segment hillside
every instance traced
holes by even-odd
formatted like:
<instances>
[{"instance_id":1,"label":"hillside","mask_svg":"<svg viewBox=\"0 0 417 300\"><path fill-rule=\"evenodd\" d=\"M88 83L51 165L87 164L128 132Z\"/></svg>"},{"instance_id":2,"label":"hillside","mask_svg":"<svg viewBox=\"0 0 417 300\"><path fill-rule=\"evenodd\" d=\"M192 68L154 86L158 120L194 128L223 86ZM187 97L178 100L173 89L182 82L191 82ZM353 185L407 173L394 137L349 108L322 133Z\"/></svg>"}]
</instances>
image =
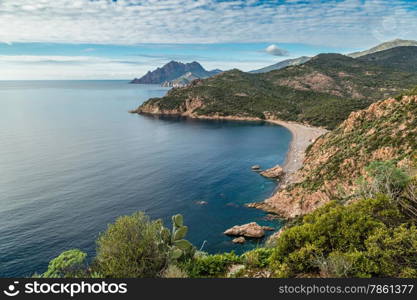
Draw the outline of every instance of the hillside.
<instances>
[{"instance_id":1,"label":"hillside","mask_svg":"<svg viewBox=\"0 0 417 300\"><path fill-rule=\"evenodd\" d=\"M311 57L304 56L293 59L290 59L284 60L275 64L256 70L251 71L248 73L264 73L275 70L279 70L289 66L299 65L304 63L311 59Z\"/></svg>"},{"instance_id":2,"label":"hillside","mask_svg":"<svg viewBox=\"0 0 417 300\"><path fill-rule=\"evenodd\" d=\"M417 73L417 47L413 46L407 47L398 47L374 53L359 57L358 61L369 62L373 64L388 68L392 68L408 72L412 72Z\"/></svg>"},{"instance_id":3,"label":"hillside","mask_svg":"<svg viewBox=\"0 0 417 300\"><path fill-rule=\"evenodd\" d=\"M368 50L348 54L348 56L355 58L374 53L381 51L387 50L392 48L404 46L417 46L417 41L412 40L408 40L397 39L390 41L378 45Z\"/></svg>"},{"instance_id":4,"label":"hillside","mask_svg":"<svg viewBox=\"0 0 417 300\"><path fill-rule=\"evenodd\" d=\"M285 186L273 196L262 203L253 205L252 206L276 213L287 218L290 218L308 213L332 200L346 201L355 195L358 185L357 179L366 173L366 167L373 161L380 161L393 160L398 167L408 168L411 164L411 160L417 157L417 89L412 92L396 99L392 98L372 104L368 109L351 113L348 119L335 129L315 141L306 154L303 166L292 178L296 183Z\"/></svg>"},{"instance_id":5,"label":"hillside","mask_svg":"<svg viewBox=\"0 0 417 300\"><path fill-rule=\"evenodd\" d=\"M198 76L191 72L188 72L183 75L175 79L170 81L166 81L162 83L162 86L167 87L183 87L189 84L194 80L199 79L201 79L202 78Z\"/></svg>"},{"instance_id":6,"label":"hillside","mask_svg":"<svg viewBox=\"0 0 417 300\"><path fill-rule=\"evenodd\" d=\"M140 78L136 78L131 81L131 83L140 84L159 84L166 83L167 86L169 82L179 79L188 73L187 77L198 78L206 78L212 76L221 72L220 70L216 70L210 71L205 70L198 62L184 63L173 61L171 61L162 67L156 69L152 71L148 71L145 75Z\"/></svg>"},{"instance_id":7,"label":"hillside","mask_svg":"<svg viewBox=\"0 0 417 300\"><path fill-rule=\"evenodd\" d=\"M185 115L195 117L207 116L214 117L221 117L230 116L243 118L277 119L307 123L311 125L333 128L346 119L350 112L364 108L373 102L396 94L417 84L417 74L385 67L366 61L362 61L338 54L320 54L302 65L288 67L284 69L258 74L250 74L235 70L228 71L204 80L195 81L192 85L184 88L172 89L164 98L154 98L147 101L134 112L140 113ZM406 61L412 60L406 55L414 55L408 51L401 58Z\"/></svg>"}]
</instances>

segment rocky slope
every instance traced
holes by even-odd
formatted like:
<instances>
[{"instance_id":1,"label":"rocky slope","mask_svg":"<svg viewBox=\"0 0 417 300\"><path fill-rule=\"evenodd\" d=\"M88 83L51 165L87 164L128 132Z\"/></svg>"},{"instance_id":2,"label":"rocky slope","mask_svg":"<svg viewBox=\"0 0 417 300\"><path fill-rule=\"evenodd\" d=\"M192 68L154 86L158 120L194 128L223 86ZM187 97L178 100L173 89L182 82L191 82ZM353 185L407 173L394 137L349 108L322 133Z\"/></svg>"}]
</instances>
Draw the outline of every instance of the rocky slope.
<instances>
[{"instance_id":1,"label":"rocky slope","mask_svg":"<svg viewBox=\"0 0 417 300\"><path fill-rule=\"evenodd\" d=\"M184 63L172 61L157 69L153 71L150 71L142 77L133 79L130 83L143 84L163 84L166 86L182 86L187 84L191 82L192 80L200 78L207 78L221 72L220 70L216 70L208 71L203 68L198 62Z\"/></svg>"},{"instance_id":2,"label":"rocky slope","mask_svg":"<svg viewBox=\"0 0 417 300\"><path fill-rule=\"evenodd\" d=\"M166 114L174 114L190 116L228 117L247 118L276 119L306 123L315 126L322 126L330 129L334 128L349 116L350 112L365 108L373 102L396 94L417 84L417 74L382 65L390 57L378 59L378 65L372 62L355 59L339 54L320 54L302 65L292 66L279 70L258 74L245 73L238 70L227 71L207 79L196 81L184 88L178 88L170 90L165 97L150 99L137 109L137 113ZM397 56L401 64L415 60L417 53L400 49Z\"/></svg>"},{"instance_id":3,"label":"rocky slope","mask_svg":"<svg viewBox=\"0 0 417 300\"><path fill-rule=\"evenodd\" d=\"M354 58L357 58L366 55L393 48L403 46L417 46L417 41L412 40L408 40L396 39L391 41L380 44L368 50L364 51L357 52L349 54L347 55Z\"/></svg>"},{"instance_id":4,"label":"rocky slope","mask_svg":"<svg viewBox=\"0 0 417 300\"><path fill-rule=\"evenodd\" d=\"M257 203L250 206L275 213L286 218L291 218L308 213L323 205L331 200L337 199L344 201L354 194L356 187L356 179L364 173L364 169L371 161L394 160L399 167L407 168L411 164L411 160L417 156L417 89L409 94L396 98L392 98L372 104L369 108L351 113L348 119L334 130L319 138L307 152L303 166L297 173L298 182L282 187L275 195L261 203Z\"/></svg>"},{"instance_id":5,"label":"rocky slope","mask_svg":"<svg viewBox=\"0 0 417 300\"><path fill-rule=\"evenodd\" d=\"M256 70L250 71L250 73L264 73L275 70L279 70L289 66L293 66L302 64L306 62L312 58L310 57L304 56L293 59L290 59L284 60L275 64Z\"/></svg>"}]
</instances>

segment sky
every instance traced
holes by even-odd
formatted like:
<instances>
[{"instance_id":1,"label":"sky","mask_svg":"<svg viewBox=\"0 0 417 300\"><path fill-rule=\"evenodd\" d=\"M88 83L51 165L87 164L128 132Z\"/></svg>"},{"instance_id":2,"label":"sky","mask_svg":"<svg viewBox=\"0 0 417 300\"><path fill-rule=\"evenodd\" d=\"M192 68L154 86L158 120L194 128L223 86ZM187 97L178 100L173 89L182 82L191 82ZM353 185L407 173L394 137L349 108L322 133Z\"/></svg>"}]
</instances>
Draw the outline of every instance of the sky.
<instances>
[{"instance_id":1,"label":"sky","mask_svg":"<svg viewBox=\"0 0 417 300\"><path fill-rule=\"evenodd\" d=\"M198 61L207 69L227 69L236 68L247 71L263 67L287 59L305 55L310 56L325 52L347 53L368 48L380 43L397 38L417 40L417 10L417 0L193 0L0 0L0 80L87 79L128 79L139 76L172 60L185 62Z\"/></svg>"}]
</instances>

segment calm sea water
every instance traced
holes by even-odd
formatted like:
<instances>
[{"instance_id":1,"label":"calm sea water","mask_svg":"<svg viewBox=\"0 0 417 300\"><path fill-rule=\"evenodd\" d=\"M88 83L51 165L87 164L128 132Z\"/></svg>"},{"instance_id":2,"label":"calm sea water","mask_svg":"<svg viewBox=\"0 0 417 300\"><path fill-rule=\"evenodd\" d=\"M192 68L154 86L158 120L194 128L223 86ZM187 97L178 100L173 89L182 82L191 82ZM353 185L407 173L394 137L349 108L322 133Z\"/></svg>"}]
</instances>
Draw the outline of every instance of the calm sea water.
<instances>
[{"instance_id":1,"label":"calm sea water","mask_svg":"<svg viewBox=\"0 0 417 300\"><path fill-rule=\"evenodd\" d=\"M0 82L0 277L27 276L45 269L49 260L67 249L78 248L93 256L95 251L95 238L116 218L139 210L144 211L153 218L161 218L170 226L170 216L181 212L190 228L188 238L199 248L205 240L204 250L212 253L233 250L237 252L256 246L255 241L243 245L235 245L221 232L234 225L255 221L261 224L279 227L279 223L264 220L265 213L244 207L244 203L262 200L270 195L276 186L275 182L261 177L249 169L257 163L266 168L284 161L291 135L285 128L261 123L188 120L175 118L161 119L130 114L126 112L149 98L165 95L167 89L156 86L130 85L123 81L24 81L18 82ZM199 205L197 201L206 201L207 205Z\"/></svg>"}]
</instances>

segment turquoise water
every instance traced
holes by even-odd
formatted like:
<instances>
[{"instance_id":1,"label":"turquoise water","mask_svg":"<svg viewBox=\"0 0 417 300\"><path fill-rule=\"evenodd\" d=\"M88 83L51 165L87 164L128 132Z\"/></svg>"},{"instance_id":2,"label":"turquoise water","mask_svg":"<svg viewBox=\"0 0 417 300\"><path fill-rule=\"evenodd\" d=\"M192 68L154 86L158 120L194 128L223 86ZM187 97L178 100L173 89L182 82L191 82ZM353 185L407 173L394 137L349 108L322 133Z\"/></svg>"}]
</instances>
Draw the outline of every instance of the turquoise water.
<instances>
[{"instance_id":1,"label":"turquoise water","mask_svg":"<svg viewBox=\"0 0 417 300\"><path fill-rule=\"evenodd\" d=\"M292 134L285 128L264 123L250 123L219 121L206 121L175 118L157 118L128 114L128 110L134 108L150 97L163 96L168 89L157 86L130 85L123 81L22 81L0 83L0 277L27 276L45 269L49 260L67 249L78 248L93 256L95 249L95 239L116 217L142 210L153 218L162 218L168 226L171 214L182 213L185 217L185 222L190 228L188 238L199 248L207 240L203 250L213 253L234 250L238 252L256 246L257 242L252 241L244 245L235 245L222 232L231 226L252 221L277 227L281 224L264 220L265 213L244 207L245 203L263 200L273 192L277 184L249 170L252 165L259 164L266 169L284 161ZM206 201L207 205L198 205L197 201Z\"/></svg>"}]
</instances>

